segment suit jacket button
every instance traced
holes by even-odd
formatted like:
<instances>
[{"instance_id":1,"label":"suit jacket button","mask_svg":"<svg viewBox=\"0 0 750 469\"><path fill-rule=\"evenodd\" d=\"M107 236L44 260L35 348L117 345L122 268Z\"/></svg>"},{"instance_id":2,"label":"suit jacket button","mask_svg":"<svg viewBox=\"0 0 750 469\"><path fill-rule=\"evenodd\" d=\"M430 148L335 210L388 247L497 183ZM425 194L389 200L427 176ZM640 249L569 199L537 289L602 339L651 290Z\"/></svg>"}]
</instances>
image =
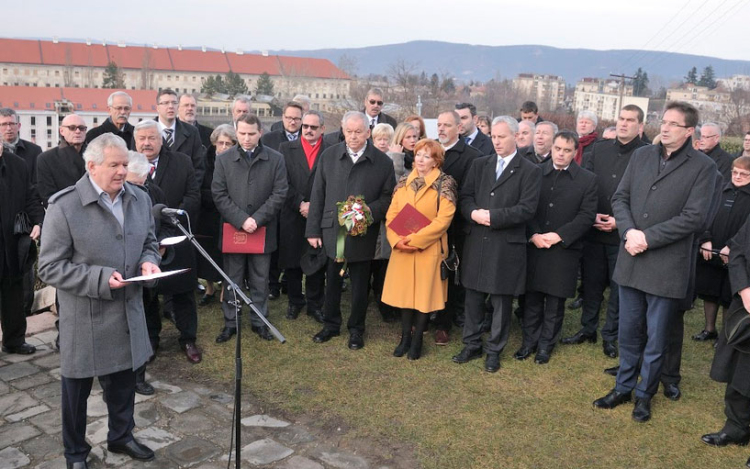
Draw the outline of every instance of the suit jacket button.
<instances>
[{"instance_id":1,"label":"suit jacket button","mask_svg":"<svg viewBox=\"0 0 750 469\"><path fill-rule=\"evenodd\" d=\"M116 239L118 240L122 240L123 238L123 236L119 234L117 236L116 234Z\"/></svg>"},{"instance_id":2,"label":"suit jacket button","mask_svg":"<svg viewBox=\"0 0 750 469\"><path fill-rule=\"evenodd\" d=\"M643 216L643 218L648 218L648 213L644 213Z\"/></svg>"},{"instance_id":3,"label":"suit jacket button","mask_svg":"<svg viewBox=\"0 0 750 469\"><path fill-rule=\"evenodd\" d=\"M657 189L657 185L656 187L655 185L651 187L651 190L656 190Z\"/></svg>"},{"instance_id":4,"label":"suit jacket button","mask_svg":"<svg viewBox=\"0 0 750 469\"><path fill-rule=\"evenodd\" d=\"M490 196L494 196L494 192L492 192L491 191Z\"/></svg>"},{"instance_id":5,"label":"suit jacket button","mask_svg":"<svg viewBox=\"0 0 750 469\"><path fill-rule=\"evenodd\" d=\"M612 174L612 178L617 178L617 175L616 174Z\"/></svg>"},{"instance_id":6,"label":"suit jacket button","mask_svg":"<svg viewBox=\"0 0 750 469\"><path fill-rule=\"evenodd\" d=\"M549 207L553 207L554 205L555 204L551 203L550 202Z\"/></svg>"}]
</instances>

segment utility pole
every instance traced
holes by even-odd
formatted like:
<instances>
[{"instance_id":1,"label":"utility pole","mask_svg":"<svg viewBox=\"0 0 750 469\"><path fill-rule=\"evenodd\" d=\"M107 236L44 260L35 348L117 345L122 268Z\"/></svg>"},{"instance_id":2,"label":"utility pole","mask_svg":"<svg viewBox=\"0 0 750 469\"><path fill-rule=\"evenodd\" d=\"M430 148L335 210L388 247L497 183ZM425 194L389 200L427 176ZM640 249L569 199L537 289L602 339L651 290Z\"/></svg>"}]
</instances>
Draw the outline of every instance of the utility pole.
<instances>
[{"instance_id":1,"label":"utility pole","mask_svg":"<svg viewBox=\"0 0 750 469\"><path fill-rule=\"evenodd\" d=\"M620 79L619 105L617 106L618 114L623 105L623 100L625 85L625 80L628 79L634 80L636 77L627 76L623 74L610 74L611 77L619 78Z\"/></svg>"}]
</instances>

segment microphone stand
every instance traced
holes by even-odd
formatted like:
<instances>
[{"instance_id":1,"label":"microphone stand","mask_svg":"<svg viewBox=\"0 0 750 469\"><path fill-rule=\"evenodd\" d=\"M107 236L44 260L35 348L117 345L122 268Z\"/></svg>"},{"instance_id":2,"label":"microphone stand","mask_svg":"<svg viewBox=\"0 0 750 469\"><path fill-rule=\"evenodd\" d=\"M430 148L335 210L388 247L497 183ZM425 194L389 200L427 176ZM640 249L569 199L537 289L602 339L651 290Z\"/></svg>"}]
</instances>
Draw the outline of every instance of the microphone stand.
<instances>
[{"instance_id":1,"label":"microphone stand","mask_svg":"<svg viewBox=\"0 0 750 469\"><path fill-rule=\"evenodd\" d=\"M193 234L185 229L174 214L162 214L162 218L167 218L171 224L177 227L193 245L196 249L213 267L222 277L226 283L228 291L232 291L235 297L235 301L231 303L235 306L237 331L236 336L235 359L236 366L235 371L235 391L234 395L235 405L234 421L235 443L235 469L241 469L240 455L241 439L241 394L242 372L241 341L241 303L237 301L237 297L241 298L264 324L268 327L270 331L280 343L285 343L286 339L263 315L257 308L253 302L236 283L232 281L198 242Z\"/></svg>"}]
</instances>

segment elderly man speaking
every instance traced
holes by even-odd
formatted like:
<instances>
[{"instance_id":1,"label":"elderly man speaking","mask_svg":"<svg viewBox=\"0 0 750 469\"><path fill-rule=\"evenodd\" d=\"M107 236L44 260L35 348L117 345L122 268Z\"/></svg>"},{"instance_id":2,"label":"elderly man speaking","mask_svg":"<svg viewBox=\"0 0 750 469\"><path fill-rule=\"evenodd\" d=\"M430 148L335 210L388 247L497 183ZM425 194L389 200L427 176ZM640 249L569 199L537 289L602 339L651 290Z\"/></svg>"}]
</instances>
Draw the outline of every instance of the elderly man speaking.
<instances>
[{"instance_id":1,"label":"elderly man speaking","mask_svg":"<svg viewBox=\"0 0 750 469\"><path fill-rule=\"evenodd\" d=\"M63 444L68 468L85 469L87 456L91 449L85 439L87 401L94 377L98 377L103 390L109 416L108 450L143 460L153 459L155 453L132 438L136 370L147 361L152 352L147 332L140 284L125 282L127 278L159 272L159 256L149 198L145 192L126 182L128 157L126 144L122 138L108 133L94 139L83 154L87 173L74 185L50 197L42 238L42 248L39 260L39 278L57 288L59 301L61 353Z\"/></svg>"}]
</instances>

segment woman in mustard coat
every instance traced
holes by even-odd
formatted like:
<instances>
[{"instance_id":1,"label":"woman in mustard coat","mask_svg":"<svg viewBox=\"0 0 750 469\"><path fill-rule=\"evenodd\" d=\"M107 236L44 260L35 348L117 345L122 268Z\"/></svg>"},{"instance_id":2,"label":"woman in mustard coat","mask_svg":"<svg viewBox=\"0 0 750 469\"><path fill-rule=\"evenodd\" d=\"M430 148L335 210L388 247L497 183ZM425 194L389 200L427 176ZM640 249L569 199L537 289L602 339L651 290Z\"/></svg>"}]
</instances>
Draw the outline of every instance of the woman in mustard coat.
<instances>
[{"instance_id":1,"label":"woman in mustard coat","mask_svg":"<svg viewBox=\"0 0 750 469\"><path fill-rule=\"evenodd\" d=\"M453 178L441 172L445 152L439 142L424 139L418 142L414 149L414 168L408 176L401 178L393 194L392 201L386 216L387 238L393 249L387 269L382 298L383 303L402 309L402 333L401 340L393 355L400 358L408 351L409 360L416 360L421 356L422 338L431 312L443 309L447 298L447 281L440 278L440 263L448 255L447 233L456 209L456 184ZM430 220L430 224L407 236L400 236L388 226L408 203Z\"/></svg>"}]
</instances>

